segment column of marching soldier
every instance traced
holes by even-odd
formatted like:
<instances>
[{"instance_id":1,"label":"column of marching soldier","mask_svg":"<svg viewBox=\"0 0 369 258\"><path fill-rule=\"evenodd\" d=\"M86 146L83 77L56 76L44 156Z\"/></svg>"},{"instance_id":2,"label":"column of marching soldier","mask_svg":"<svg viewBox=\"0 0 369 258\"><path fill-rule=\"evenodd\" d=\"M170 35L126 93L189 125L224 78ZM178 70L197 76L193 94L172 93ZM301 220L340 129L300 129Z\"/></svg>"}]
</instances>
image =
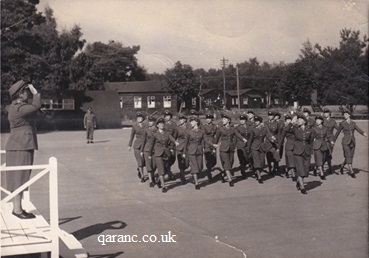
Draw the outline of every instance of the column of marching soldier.
<instances>
[{"instance_id":1,"label":"column of marching soldier","mask_svg":"<svg viewBox=\"0 0 369 258\"><path fill-rule=\"evenodd\" d=\"M220 177L222 182L228 182L230 188L234 186L232 171L236 151L239 162L239 168L243 179L247 179L246 170L251 170L255 179L262 185L263 181L261 174L267 164L269 176L273 176L281 173L279 163L284 152L286 165L283 173L297 183L296 187L302 194L306 194L304 179L311 171L322 180L326 180L324 169L325 162L328 166L327 173L332 174L332 155L334 144L339 134L343 131L342 147L345 159L338 167L341 175L346 164L348 168L348 173L352 178L356 177L352 167L356 144L354 134L355 130L366 137L368 136L350 119L352 115L348 110L344 110L344 119L339 125L331 116L330 109L324 109L322 114L312 118L310 109L304 109L301 114L284 115L284 121L281 120L281 113L268 111L268 121L264 121L251 110L245 115L239 115L239 123L236 127L232 122L231 117L226 114L221 114L221 121L218 125L214 123L214 115L209 113L205 115L206 122L202 125L195 110L191 110L189 117L178 114L178 123L172 120L173 116L170 111L164 111L163 117L157 119L152 116L148 116L148 125L144 124L145 116L140 112L136 114L137 121L133 126L128 146L130 151L133 144L135 158L137 162L138 177L144 182L148 180L150 187L159 186L164 194L168 189L163 176L167 175L167 180L175 180L171 168L177 159L180 180L182 184L186 184L185 170L190 168L196 190L200 189L198 177L203 170L203 161L205 157L206 172L209 182L213 180L212 172L217 162L217 149L222 167ZM315 165L311 165L311 156L314 156Z\"/></svg>"}]
</instances>

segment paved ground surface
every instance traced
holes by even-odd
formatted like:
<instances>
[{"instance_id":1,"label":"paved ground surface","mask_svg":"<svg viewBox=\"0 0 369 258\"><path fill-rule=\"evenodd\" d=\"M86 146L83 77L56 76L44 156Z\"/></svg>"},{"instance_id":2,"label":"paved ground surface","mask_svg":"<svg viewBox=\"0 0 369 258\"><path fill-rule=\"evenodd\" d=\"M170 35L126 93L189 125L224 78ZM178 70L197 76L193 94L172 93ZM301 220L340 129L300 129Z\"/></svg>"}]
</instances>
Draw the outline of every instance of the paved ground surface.
<instances>
[{"instance_id":1,"label":"paved ground surface","mask_svg":"<svg viewBox=\"0 0 369 258\"><path fill-rule=\"evenodd\" d=\"M39 133L40 150L36 154L36 164L45 163L51 155L57 157L59 164L59 197L60 227L75 236L88 251L91 257L226 257L248 257L252 258L273 257L368 257L368 139L357 134L357 154L354 161L357 178L353 179L347 175L330 175L323 183L319 177L310 176L306 179L308 194L303 196L296 189L292 180L279 176L269 179L265 173L265 183L261 185L252 177L241 181L239 171L234 172L237 182L233 188L221 183L217 178L215 183L208 184L206 178L202 178L203 186L200 191L195 191L193 184L189 183L183 186L177 181L170 182L170 189L165 195L157 188L149 188L147 183L140 183L137 177L135 162L132 151L128 152L127 147L130 130L126 129L100 130L95 132L95 144L86 144L84 131ZM102 245L102 235L137 235L139 241L143 235L156 235L158 242L169 230L176 242L166 243L161 242L151 243L116 243L108 242ZM31 198L40 211L48 218L47 181L43 179L31 189ZM339 164L343 158L340 142L341 135L334 150L334 164ZM368 133L368 122L358 122L359 126ZM2 134L1 140L2 150L8 134ZM219 172L214 170L213 176ZM175 164L174 172L178 171Z\"/></svg>"}]
</instances>

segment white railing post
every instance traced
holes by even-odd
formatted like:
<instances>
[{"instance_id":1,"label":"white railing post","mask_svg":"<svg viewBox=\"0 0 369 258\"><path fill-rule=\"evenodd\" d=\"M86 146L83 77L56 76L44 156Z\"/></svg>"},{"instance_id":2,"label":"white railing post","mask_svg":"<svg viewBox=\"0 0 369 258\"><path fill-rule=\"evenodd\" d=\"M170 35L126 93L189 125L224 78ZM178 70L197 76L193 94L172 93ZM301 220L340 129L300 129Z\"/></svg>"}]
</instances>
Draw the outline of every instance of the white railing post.
<instances>
[{"instance_id":1,"label":"white railing post","mask_svg":"<svg viewBox=\"0 0 369 258\"><path fill-rule=\"evenodd\" d=\"M50 210L50 226L52 237L51 235L52 241L52 247L51 258L59 258L59 227L58 204L58 189L57 160L54 156L49 159L50 170L49 181L49 188Z\"/></svg>"}]
</instances>

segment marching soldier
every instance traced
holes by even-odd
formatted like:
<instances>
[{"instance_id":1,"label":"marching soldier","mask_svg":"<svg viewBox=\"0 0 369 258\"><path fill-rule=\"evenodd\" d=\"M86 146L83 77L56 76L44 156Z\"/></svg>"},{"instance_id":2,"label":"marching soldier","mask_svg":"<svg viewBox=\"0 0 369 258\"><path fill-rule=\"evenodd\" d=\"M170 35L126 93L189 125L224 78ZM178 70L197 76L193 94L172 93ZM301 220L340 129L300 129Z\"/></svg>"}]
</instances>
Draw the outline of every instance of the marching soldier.
<instances>
[{"instance_id":1,"label":"marching soldier","mask_svg":"<svg viewBox=\"0 0 369 258\"><path fill-rule=\"evenodd\" d=\"M281 138L281 134L284 128L284 123L281 119L281 114L279 112L275 112L274 115L274 120L277 122L279 135L278 136L277 142L279 143L281 141L280 147L279 150L280 159L282 158L284 149L284 139Z\"/></svg>"},{"instance_id":2,"label":"marching soldier","mask_svg":"<svg viewBox=\"0 0 369 258\"><path fill-rule=\"evenodd\" d=\"M165 126L164 129L170 133L170 135L174 137L176 132L176 127L177 127L175 122L173 122L172 117L173 119L173 115L169 110L165 110L164 113ZM169 168L170 169L165 172L169 174L168 175L169 180L171 180L174 178L173 174L171 170L172 165L175 163L176 159L176 156L175 149L171 154L169 158L168 164Z\"/></svg>"},{"instance_id":3,"label":"marching soldier","mask_svg":"<svg viewBox=\"0 0 369 258\"><path fill-rule=\"evenodd\" d=\"M213 122L214 116L211 114L206 114L206 122L203 126L204 131L205 135L205 143L204 150L205 158L205 162L207 170L207 174L209 181L212 180L212 176L211 171L212 173L212 168L216 165L217 161L216 156L216 148L213 146L215 135L217 131L217 127Z\"/></svg>"},{"instance_id":4,"label":"marching soldier","mask_svg":"<svg viewBox=\"0 0 369 258\"><path fill-rule=\"evenodd\" d=\"M313 144L314 154L315 165L316 165L319 171L320 177L323 180L327 179L326 178L324 174L323 167L324 162L326 158L325 158L329 151L329 141L332 145L334 144L333 140L333 136L329 133L327 128L323 126L323 117L319 115L315 117L315 126L311 127L314 135L314 140Z\"/></svg>"},{"instance_id":5,"label":"marching soldier","mask_svg":"<svg viewBox=\"0 0 369 258\"><path fill-rule=\"evenodd\" d=\"M265 127L268 131L271 136L266 138L265 145L266 157L268 165L269 173L271 175L273 175L279 172L279 164L280 158L278 144L278 140L280 137L280 127L277 122L277 121L274 120L274 116L275 118L274 112L269 111L268 114L269 121L265 122ZM272 162L273 164L273 170L272 167Z\"/></svg>"},{"instance_id":6,"label":"marching soldier","mask_svg":"<svg viewBox=\"0 0 369 258\"><path fill-rule=\"evenodd\" d=\"M307 108L304 108L303 113L303 114L305 117L307 121L307 122L306 126L310 128L312 128L314 126L315 122L315 121L311 116L311 110Z\"/></svg>"},{"instance_id":7,"label":"marching soldier","mask_svg":"<svg viewBox=\"0 0 369 258\"><path fill-rule=\"evenodd\" d=\"M144 160L149 180L149 185L150 187L154 187L156 181L155 180L154 173L156 169L155 165L152 159L149 158L149 152L151 148L150 143L154 133L158 130L157 129L155 125L156 120L154 117L150 116L148 118L148 127L144 129L144 141L141 147L141 155L143 155Z\"/></svg>"},{"instance_id":8,"label":"marching soldier","mask_svg":"<svg viewBox=\"0 0 369 258\"><path fill-rule=\"evenodd\" d=\"M343 173L343 169L346 164L348 165L350 173L351 178L356 178L352 165L355 152L356 142L354 134L355 130L357 131L364 136L367 137L367 134L362 131L356 124L355 122L351 120L351 112L345 109L344 114L344 121L341 122L337 131L334 138L334 142L336 141L338 137L342 130L344 135L342 139L342 146L345 160L344 161L340 166L340 171L342 175Z\"/></svg>"},{"instance_id":9,"label":"marching soldier","mask_svg":"<svg viewBox=\"0 0 369 258\"><path fill-rule=\"evenodd\" d=\"M240 115L240 123L235 129L236 140L237 154L239 160L241 173L244 180L245 178L246 180L246 165L250 164L251 149L252 135L252 128L246 124L247 119L245 115Z\"/></svg>"},{"instance_id":10,"label":"marching soldier","mask_svg":"<svg viewBox=\"0 0 369 258\"><path fill-rule=\"evenodd\" d=\"M174 139L175 138L179 144L179 145L176 146L177 159L178 165L180 172L180 177L182 184L186 184L185 175L185 171L189 166L189 162L188 157L187 157L182 154L185 154L184 149L185 147L187 130L188 130L186 125L187 119L188 118L183 115L179 115L179 123L176 130Z\"/></svg>"},{"instance_id":11,"label":"marching soldier","mask_svg":"<svg viewBox=\"0 0 369 258\"><path fill-rule=\"evenodd\" d=\"M255 115L253 111L252 110L248 110L246 116L247 114L247 120L246 124L251 127L255 126L254 125L254 119Z\"/></svg>"},{"instance_id":12,"label":"marching soldier","mask_svg":"<svg viewBox=\"0 0 369 258\"><path fill-rule=\"evenodd\" d=\"M161 188L163 193L166 193L168 189L165 185L164 176L166 172L170 167L169 162L170 157L174 154L174 145L176 142L172 135L168 131L164 129L165 123L164 118L157 119L156 125L158 129L153 135L150 142L149 159L153 159L159 175L158 187Z\"/></svg>"},{"instance_id":13,"label":"marching soldier","mask_svg":"<svg viewBox=\"0 0 369 258\"><path fill-rule=\"evenodd\" d=\"M216 133L215 140L214 142L217 144L220 142L219 153L223 169L224 170L230 186L233 188L234 184L232 180L231 170L233 166L234 160L235 140L234 127L230 126L231 118L227 115L222 113L222 126L219 127ZM222 182L225 182L224 179L223 173L221 173Z\"/></svg>"},{"instance_id":14,"label":"marching soldier","mask_svg":"<svg viewBox=\"0 0 369 258\"><path fill-rule=\"evenodd\" d=\"M128 149L130 152L132 145L133 140L135 137L135 140L133 144L134 152L134 156L137 162L137 166L138 176L141 180L141 182L145 182L146 180L143 169L144 165L145 165L143 156L141 154L141 148L143 144L144 140L144 137L145 127L143 123L144 119L144 115L140 112L139 111L136 115L136 121L137 121L132 127L130 139L128 145Z\"/></svg>"},{"instance_id":15,"label":"marching soldier","mask_svg":"<svg viewBox=\"0 0 369 258\"><path fill-rule=\"evenodd\" d=\"M296 181L295 172L294 155L293 151L294 147L294 134L286 129L289 124L291 123L292 119L292 117L288 115L285 116L285 121L284 126L282 130L281 136L281 140L279 142L280 146L284 144L284 139L286 139L285 146L285 154L286 170L285 174L288 179L289 176L289 172L291 172L291 176L293 181Z\"/></svg>"},{"instance_id":16,"label":"marching soldier","mask_svg":"<svg viewBox=\"0 0 369 258\"><path fill-rule=\"evenodd\" d=\"M324 120L323 122L323 126L327 128L329 134L334 136L334 131L335 129L338 130L338 125L335 120L331 118L331 111L327 108L326 107L323 111ZM329 151L328 152L325 158L324 164L326 161L328 165L328 170L331 175L333 173L332 164L332 157L333 149L334 145L330 144L328 144Z\"/></svg>"}]
</instances>

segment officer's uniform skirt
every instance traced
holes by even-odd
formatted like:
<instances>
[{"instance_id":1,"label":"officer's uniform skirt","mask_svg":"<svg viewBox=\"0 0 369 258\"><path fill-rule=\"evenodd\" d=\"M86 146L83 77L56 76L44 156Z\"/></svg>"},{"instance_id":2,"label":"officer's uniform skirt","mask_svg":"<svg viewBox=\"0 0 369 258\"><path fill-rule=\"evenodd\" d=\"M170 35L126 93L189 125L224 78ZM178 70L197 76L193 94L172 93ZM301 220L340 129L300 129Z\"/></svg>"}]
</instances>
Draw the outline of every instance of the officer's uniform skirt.
<instances>
[{"instance_id":1,"label":"officer's uniform skirt","mask_svg":"<svg viewBox=\"0 0 369 258\"><path fill-rule=\"evenodd\" d=\"M147 172L154 172L156 169L155 164L152 159L149 159L149 152L147 151L148 152L144 152L144 159Z\"/></svg>"},{"instance_id":2,"label":"officer's uniform skirt","mask_svg":"<svg viewBox=\"0 0 369 258\"><path fill-rule=\"evenodd\" d=\"M309 172L310 166L311 155L309 155L304 152L302 155L294 155L294 159L296 170L296 175L302 177L307 177Z\"/></svg>"},{"instance_id":3,"label":"officer's uniform skirt","mask_svg":"<svg viewBox=\"0 0 369 258\"><path fill-rule=\"evenodd\" d=\"M232 151L224 152L220 151L219 153L222 166L224 170L231 170L233 166L234 160L234 152Z\"/></svg>"},{"instance_id":4,"label":"officer's uniform skirt","mask_svg":"<svg viewBox=\"0 0 369 258\"><path fill-rule=\"evenodd\" d=\"M346 144L342 144L343 152L345 158L345 162L348 164L352 164L353 163L353 159L355 152L355 144L351 143L347 145Z\"/></svg>"},{"instance_id":5,"label":"officer's uniform skirt","mask_svg":"<svg viewBox=\"0 0 369 258\"><path fill-rule=\"evenodd\" d=\"M253 161L253 167L256 169L263 169L265 166L265 152L263 150L259 149L260 150L251 150L252 157Z\"/></svg>"},{"instance_id":6,"label":"officer's uniform skirt","mask_svg":"<svg viewBox=\"0 0 369 258\"><path fill-rule=\"evenodd\" d=\"M137 162L138 167L142 167L145 166L144 158L141 155L141 151L140 149L136 149L135 147L134 151L134 155Z\"/></svg>"},{"instance_id":7,"label":"officer's uniform skirt","mask_svg":"<svg viewBox=\"0 0 369 258\"><path fill-rule=\"evenodd\" d=\"M22 166L33 165L34 155L34 150L6 150L6 166ZM30 178L31 170L19 170L15 171L6 171L5 174L6 188L12 192L28 181Z\"/></svg>"},{"instance_id":8,"label":"officer's uniform skirt","mask_svg":"<svg viewBox=\"0 0 369 258\"><path fill-rule=\"evenodd\" d=\"M163 156L154 156L154 162L156 167L158 171L158 174L164 176L168 169L169 169L169 165L168 161L169 159L164 153Z\"/></svg>"},{"instance_id":9,"label":"officer's uniform skirt","mask_svg":"<svg viewBox=\"0 0 369 258\"><path fill-rule=\"evenodd\" d=\"M183 158L183 151L177 151L177 158L178 168L182 171L186 170L189 166L189 159L186 154L185 158Z\"/></svg>"},{"instance_id":10,"label":"officer's uniform skirt","mask_svg":"<svg viewBox=\"0 0 369 258\"><path fill-rule=\"evenodd\" d=\"M237 154L239 161L240 165L242 166L246 166L249 162L250 157L248 156L251 156L247 153L247 149L245 148L238 148L237 150Z\"/></svg>"},{"instance_id":11,"label":"officer's uniform skirt","mask_svg":"<svg viewBox=\"0 0 369 258\"><path fill-rule=\"evenodd\" d=\"M285 155L286 167L289 168L295 168L294 157L294 155L293 150L285 150Z\"/></svg>"},{"instance_id":12,"label":"officer's uniform skirt","mask_svg":"<svg viewBox=\"0 0 369 258\"><path fill-rule=\"evenodd\" d=\"M189 161L191 169L191 174L195 174L200 173L203 169L203 155L201 154L195 154L193 155L188 155L189 159Z\"/></svg>"},{"instance_id":13,"label":"officer's uniform skirt","mask_svg":"<svg viewBox=\"0 0 369 258\"><path fill-rule=\"evenodd\" d=\"M326 159L326 155L328 154L328 150L324 151L320 149L316 149L318 150L314 150L314 157L315 165L318 166L323 166L324 162Z\"/></svg>"}]
</instances>

